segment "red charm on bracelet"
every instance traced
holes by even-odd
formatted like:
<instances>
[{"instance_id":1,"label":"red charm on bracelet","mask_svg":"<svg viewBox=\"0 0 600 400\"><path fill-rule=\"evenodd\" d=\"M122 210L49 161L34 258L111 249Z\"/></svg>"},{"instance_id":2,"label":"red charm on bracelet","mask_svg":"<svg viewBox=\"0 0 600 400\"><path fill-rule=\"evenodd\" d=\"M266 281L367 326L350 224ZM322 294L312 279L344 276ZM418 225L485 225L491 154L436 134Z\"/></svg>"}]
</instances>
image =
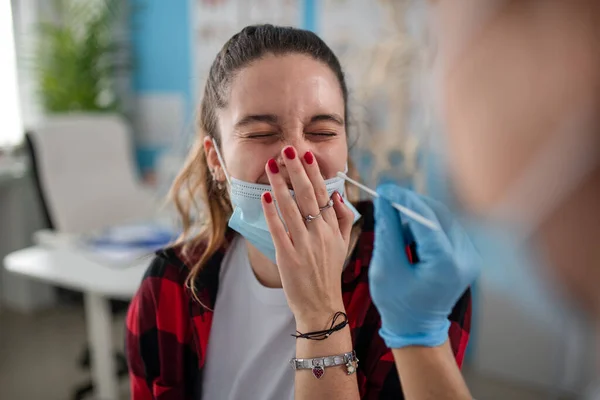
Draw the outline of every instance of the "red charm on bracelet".
<instances>
[{"instance_id":1,"label":"red charm on bracelet","mask_svg":"<svg viewBox=\"0 0 600 400\"><path fill-rule=\"evenodd\" d=\"M317 364L318 365L314 365L312 369L312 372L315 377L315 378L319 379L323 376L325 371L323 367L321 365Z\"/></svg>"}]
</instances>

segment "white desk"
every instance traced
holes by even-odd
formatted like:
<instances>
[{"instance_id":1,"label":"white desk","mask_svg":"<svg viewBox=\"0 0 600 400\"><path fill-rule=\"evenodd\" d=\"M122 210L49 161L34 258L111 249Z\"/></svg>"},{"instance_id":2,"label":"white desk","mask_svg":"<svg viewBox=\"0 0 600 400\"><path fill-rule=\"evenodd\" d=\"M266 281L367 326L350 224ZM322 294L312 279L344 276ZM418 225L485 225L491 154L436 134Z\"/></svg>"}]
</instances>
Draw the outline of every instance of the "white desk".
<instances>
[{"instance_id":1,"label":"white desk","mask_svg":"<svg viewBox=\"0 0 600 400\"><path fill-rule=\"evenodd\" d=\"M6 256L4 263L6 270L51 284L84 292L87 333L92 356L91 370L96 392L94 397L100 400L117 400L117 373L112 353L112 322L109 299L129 300L134 295L149 264L150 259L138 262L128 268L111 268L101 265L74 249L52 249L36 246L17 251Z\"/></svg>"}]
</instances>

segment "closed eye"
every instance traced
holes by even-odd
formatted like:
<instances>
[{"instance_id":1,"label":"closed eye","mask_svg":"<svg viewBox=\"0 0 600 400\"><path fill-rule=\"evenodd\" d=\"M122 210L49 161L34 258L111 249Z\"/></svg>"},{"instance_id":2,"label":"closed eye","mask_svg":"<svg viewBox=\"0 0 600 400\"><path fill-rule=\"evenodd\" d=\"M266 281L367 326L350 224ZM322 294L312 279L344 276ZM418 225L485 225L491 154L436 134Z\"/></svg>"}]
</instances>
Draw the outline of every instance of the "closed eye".
<instances>
[{"instance_id":1,"label":"closed eye","mask_svg":"<svg viewBox=\"0 0 600 400\"><path fill-rule=\"evenodd\" d=\"M323 132L310 132L306 134L309 135L326 136L335 136L338 134L335 132L321 131Z\"/></svg>"},{"instance_id":2,"label":"closed eye","mask_svg":"<svg viewBox=\"0 0 600 400\"><path fill-rule=\"evenodd\" d=\"M305 134L315 137L333 137L337 136L337 133L333 132L312 132Z\"/></svg>"},{"instance_id":3,"label":"closed eye","mask_svg":"<svg viewBox=\"0 0 600 400\"><path fill-rule=\"evenodd\" d=\"M253 139L257 139L273 137L279 134L272 132L261 132L259 133L254 133L246 135L246 138Z\"/></svg>"}]
</instances>

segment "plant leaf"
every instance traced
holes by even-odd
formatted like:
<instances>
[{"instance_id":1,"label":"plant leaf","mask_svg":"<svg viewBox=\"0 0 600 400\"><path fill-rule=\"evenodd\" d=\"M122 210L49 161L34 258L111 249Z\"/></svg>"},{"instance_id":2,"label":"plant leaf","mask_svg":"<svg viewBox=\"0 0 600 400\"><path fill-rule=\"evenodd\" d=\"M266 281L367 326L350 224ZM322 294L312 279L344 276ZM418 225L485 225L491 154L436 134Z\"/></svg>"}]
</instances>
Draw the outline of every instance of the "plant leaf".
<instances>
[{"instance_id":1,"label":"plant leaf","mask_svg":"<svg viewBox=\"0 0 600 400\"><path fill-rule=\"evenodd\" d=\"M120 0L54 0L53 5L54 20L41 22L38 27L38 37L35 54L31 59L31 67L37 78L39 95L43 106L47 112L86 111L116 111L121 103L118 98L106 102L108 93L115 93L114 85L118 74L131 69L131 65L127 43L115 36L115 27L125 9L124 2Z\"/></svg>"}]
</instances>

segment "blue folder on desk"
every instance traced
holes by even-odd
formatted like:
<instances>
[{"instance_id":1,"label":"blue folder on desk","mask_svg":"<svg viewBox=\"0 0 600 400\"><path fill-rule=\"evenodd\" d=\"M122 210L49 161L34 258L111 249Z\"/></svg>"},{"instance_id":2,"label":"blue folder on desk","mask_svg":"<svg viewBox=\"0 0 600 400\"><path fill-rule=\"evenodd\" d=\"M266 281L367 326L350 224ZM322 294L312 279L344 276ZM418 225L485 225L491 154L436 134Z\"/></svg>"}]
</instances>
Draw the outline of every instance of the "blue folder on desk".
<instances>
[{"instance_id":1,"label":"blue folder on desk","mask_svg":"<svg viewBox=\"0 0 600 400\"><path fill-rule=\"evenodd\" d=\"M105 261L121 264L127 264L143 257L150 255L155 251L165 247L172 243L177 237L177 233L164 227L149 224L133 225L112 227L93 235L87 236L82 238L82 244L92 255L96 256Z\"/></svg>"},{"instance_id":2,"label":"blue folder on desk","mask_svg":"<svg viewBox=\"0 0 600 400\"><path fill-rule=\"evenodd\" d=\"M157 249L165 246L172 242L176 237L175 233L161 227L142 226L129 226L125 227L118 227L112 228L94 237L87 238L86 243L94 247L109 247L142 248Z\"/></svg>"}]
</instances>

